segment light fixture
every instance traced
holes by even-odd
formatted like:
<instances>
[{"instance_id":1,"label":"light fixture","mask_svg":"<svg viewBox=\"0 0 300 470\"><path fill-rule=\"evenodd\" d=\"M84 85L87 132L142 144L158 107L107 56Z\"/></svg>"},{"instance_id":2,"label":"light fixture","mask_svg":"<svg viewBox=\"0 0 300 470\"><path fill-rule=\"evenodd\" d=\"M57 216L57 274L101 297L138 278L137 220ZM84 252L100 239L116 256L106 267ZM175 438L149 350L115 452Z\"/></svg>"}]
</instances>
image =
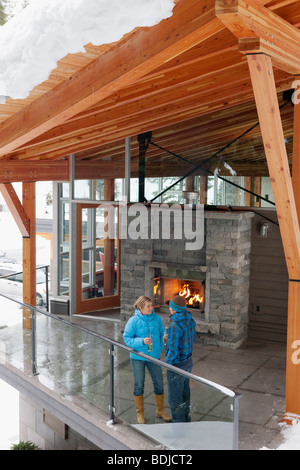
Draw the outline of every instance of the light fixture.
<instances>
[{"instance_id":1,"label":"light fixture","mask_svg":"<svg viewBox=\"0 0 300 470\"><path fill-rule=\"evenodd\" d=\"M268 235L269 223L265 221L262 221L260 227L260 236L263 238L267 238Z\"/></svg>"}]
</instances>

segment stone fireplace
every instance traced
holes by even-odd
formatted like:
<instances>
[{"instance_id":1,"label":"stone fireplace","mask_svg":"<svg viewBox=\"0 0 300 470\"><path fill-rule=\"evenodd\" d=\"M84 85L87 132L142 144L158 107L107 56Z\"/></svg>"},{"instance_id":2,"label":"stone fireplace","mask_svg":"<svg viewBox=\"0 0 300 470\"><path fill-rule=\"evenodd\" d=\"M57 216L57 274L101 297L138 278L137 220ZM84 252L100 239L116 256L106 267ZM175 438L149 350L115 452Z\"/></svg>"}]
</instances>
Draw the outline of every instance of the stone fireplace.
<instances>
[{"instance_id":1,"label":"stone fireplace","mask_svg":"<svg viewBox=\"0 0 300 470\"><path fill-rule=\"evenodd\" d=\"M169 321L168 301L177 293L186 291L188 302L197 293L200 299L187 305L196 323L197 337L201 343L236 348L240 346L247 338L249 293L251 234L251 220L253 216L252 212L205 211L205 234L203 248L196 250L186 250L185 241L181 239L141 239L133 240L128 238L121 241L121 320L123 325L134 312L133 304L140 295L146 295L153 299L156 313L160 314L165 324Z\"/></svg>"}]
</instances>

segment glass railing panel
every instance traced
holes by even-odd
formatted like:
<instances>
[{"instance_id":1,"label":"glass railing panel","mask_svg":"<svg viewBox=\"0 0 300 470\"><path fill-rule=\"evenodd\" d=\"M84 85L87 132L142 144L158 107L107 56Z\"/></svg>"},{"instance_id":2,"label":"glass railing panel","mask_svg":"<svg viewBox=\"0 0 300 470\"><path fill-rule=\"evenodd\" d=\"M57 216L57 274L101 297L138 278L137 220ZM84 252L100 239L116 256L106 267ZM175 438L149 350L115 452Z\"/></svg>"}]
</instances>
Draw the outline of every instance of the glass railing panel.
<instances>
[{"instance_id":1,"label":"glass railing panel","mask_svg":"<svg viewBox=\"0 0 300 470\"><path fill-rule=\"evenodd\" d=\"M32 355L32 344L31 329L24 328L25 325L30 327L30 320L31 312L26 308L21 306L21 304L0 295L0 359L3 364L8 364L15 367L19 370L29 372L31 371Z\"/></svg>"},{"instance_id":2,"label":"glass railing panel","mask_svg":"<svg viewBox=\"0 0 300 470\"><path fill-rule=\"evenodd\" d=\"M73 397L78 396L107 412L109 408L110 396L105 391L109 389L110 377L109 360L109 343L98 338L67 323L58 320L48 315L37 313L36 324L36 346L37 368L39 376L39 380L60 388L60 394L71 401Z\"/></svg>"},{"instance_id":3,"label":"glass railing panel","mask_svg":"<svg viewBox=\"0 0 300 470\"><path fill-rule=\"evenodd\" d=\"M136 408L134 400L134 377L129 355L122 352L120 347L115 346L115 375L115 402L116 416L122 419L139 431L166 448L182 450L219 449L233 449L235 436L234 393L222 387L215 388L207 383L201 383L198 378L188 377L176 372L174 368L168 371L165 362L155 366L161 367L162 372L164 397L164 407L167 414L172 418L172 422L166 422L156 416L156 399L154 391L154 386L147 368L145 369L144 406L145 424L138 424ZM177 403L175 402L179 395L184 398ZM183 388L185 392L181 395Z\"/></svg>"}]
</instances>

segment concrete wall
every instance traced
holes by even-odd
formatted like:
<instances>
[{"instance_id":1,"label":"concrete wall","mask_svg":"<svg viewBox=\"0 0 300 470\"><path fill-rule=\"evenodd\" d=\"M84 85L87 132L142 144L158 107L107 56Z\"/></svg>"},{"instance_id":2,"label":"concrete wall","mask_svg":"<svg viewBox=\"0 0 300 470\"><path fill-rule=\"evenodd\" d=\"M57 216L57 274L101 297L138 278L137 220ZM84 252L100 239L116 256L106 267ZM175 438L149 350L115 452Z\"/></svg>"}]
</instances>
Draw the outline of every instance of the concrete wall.
<instances>
[{"instance_id":1,"label":"concrete wall","mask_svg":"<svg viewBox=\"0 0 300 470\"><path fill-rule=\"evenodd\" d=\"M99 448L75 431L56 418L44 409L40 408L39 406L24 395L20 394L20 434L19 441L30 441L35 443L41 450L100 450Z\"/></svg>"}]
</instances>

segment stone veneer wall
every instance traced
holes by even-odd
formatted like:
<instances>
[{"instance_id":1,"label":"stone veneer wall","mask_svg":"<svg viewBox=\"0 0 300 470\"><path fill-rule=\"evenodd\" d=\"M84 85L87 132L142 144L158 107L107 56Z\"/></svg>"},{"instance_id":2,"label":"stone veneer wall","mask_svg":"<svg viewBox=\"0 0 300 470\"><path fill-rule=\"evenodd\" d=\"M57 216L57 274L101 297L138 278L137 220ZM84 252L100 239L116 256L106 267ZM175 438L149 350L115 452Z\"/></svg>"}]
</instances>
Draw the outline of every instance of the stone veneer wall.
<instances>
[{"instance_id":1,"label":"stone veneer wall","mask_svg":"<svg viewBox=\"0 0 300 470\"><path fill-rule=\"evenodd\" d=\"M205 241L202 250L190 251L185 250L185 240L140 239L136 240L128 239L122 240L121 247L121 320L124 328L125 323L134 312L133 304L140 295L147 295L152 298L154 267L170 265L178 268L182 267L194 269L196 267L206 271L206 291L207 305L205 315L192 313L197 325L197 337L202 343L235 348L239 347L247 338L249 291L251 236L251 219L254 215L249 212L229 212L205 211Z\"/></svg>"},{"instance_id":2,"label":"stone veneer wall","mask_svg":"<svg viewBox=\"0 0 300 470\"><path fill-rule=\"evenodd\" d=\"M220 329L217 343L221 346L239 347L247 338L248 328L248 316L250 269L251 233L251 223L252 213L213 213L206 214L206 265L210 272L210 305L209 318L211 323L216 323L220 325Z\"/></svg>"}]
</instances>

